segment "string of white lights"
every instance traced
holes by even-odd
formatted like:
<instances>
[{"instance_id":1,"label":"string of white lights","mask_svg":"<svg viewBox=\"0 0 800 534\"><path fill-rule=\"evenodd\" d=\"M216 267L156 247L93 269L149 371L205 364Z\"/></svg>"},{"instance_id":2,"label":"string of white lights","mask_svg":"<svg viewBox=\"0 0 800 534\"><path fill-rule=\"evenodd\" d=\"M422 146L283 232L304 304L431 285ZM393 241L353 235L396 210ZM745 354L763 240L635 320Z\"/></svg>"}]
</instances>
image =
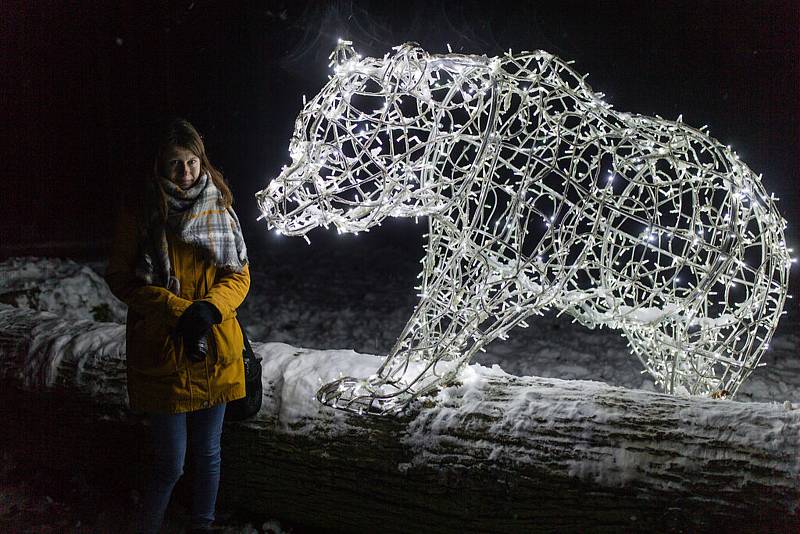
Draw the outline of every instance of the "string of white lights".
<instances>
[{"instance_id":1,"label":"string of white lights","mask_svg":"<svg viewBox=\"0 0 800 534\"><path fill-rule=\"evenodd\" d=\"M363 58L344 40L332 53L333 74L325 87L299 113L290 147L292 163L256 197L264 218L281 234L304 236L311 228L334 225L340 233L368 231L387 217L429 217L427 253L422 263L419 303L377 375L364 379L345 377L320 389L317 397L326 404L357 412L389 413L403 410L413 399L451 381L476 352L533 316L551 308L567 313L586 326L618 329L657 384L670 394L733 395L758 364L782 313L791 258L782 233L786 224L757 177L730 148L685 123L615 111L563 60L541 51L493 57L452 54L431 55L410 43L381 58Z\"/></svg>"}]
</instances>

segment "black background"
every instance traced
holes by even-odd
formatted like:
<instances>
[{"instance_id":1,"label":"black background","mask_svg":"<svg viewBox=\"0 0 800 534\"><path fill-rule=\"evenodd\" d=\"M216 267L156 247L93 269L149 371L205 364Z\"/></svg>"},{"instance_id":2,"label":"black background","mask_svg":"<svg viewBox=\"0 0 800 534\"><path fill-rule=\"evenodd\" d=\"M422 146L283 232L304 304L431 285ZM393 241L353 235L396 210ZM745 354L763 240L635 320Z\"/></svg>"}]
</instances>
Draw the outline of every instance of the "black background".
<instances>
[{"instance_id":1,"label":"black background","mask_svg":"<svg viewBox=\"0 0 800 534\"><path fill-rule=\"evenodd\" d=\"M339 37L351 39L361 54L380 56L404 41L417 41L430 53L457 52L497 55L511 48L516 51L543 49L571 61L579 72L590 73L589 83L619 110L673 119L683 113L684 122L694 126L709 125L712 136L733 147L756 173L763 173L765 187L783 199L778 205L789 222L788 245L798 247L794 225L798 218L798 68L799 2L532 2L528 3L407 1L403 2L238 2L185 0L178 2L3 2L0 23L2 142L0 160L3 214L0 220L0 252L5 256L27 253L103 255L109 241L116 197L123 182L142 179L152 171L154 124L168 115L183 115L195 124L204 136L211 160L222 169L232 188L250 247L268 247L271 238L255 220L258 214L253 197L286 162L288 141L303 93L314 95L328 79L328 55ZM401 225L385 231L386 240L402 238L406 229L417 238L414 227Z\"/></svg>"}]
</instances>

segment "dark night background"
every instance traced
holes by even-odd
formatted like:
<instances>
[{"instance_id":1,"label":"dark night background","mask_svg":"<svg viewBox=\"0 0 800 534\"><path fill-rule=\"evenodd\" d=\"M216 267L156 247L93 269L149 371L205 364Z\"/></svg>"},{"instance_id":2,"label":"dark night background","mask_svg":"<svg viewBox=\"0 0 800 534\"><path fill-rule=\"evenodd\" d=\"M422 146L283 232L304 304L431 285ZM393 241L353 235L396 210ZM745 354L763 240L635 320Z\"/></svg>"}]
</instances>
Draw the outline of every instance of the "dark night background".
<instances>
[{"instance_id":1,"label":"dark night background","mask_svg":"<svg viewBox=\"0 0 800 534\"><path fill-rule=\"evenodd\" d=\"M531 2L527 3L406 1L402 2L232 2L205 0L150 3L5 1L0 9L2 138L0 191L5 208L0 223L0 255L47 254L103 256L109 242L116 195L123 181L143 179L152 169L154 124L167 115L185 115L204 135L211 160L222 169L233 190L251 249L268 245L276 239L262 230L253 196L287 161L287 144L303 93L314 95L326 81L328 56L338 37L351 39L363 55L382 55L396 45L412 39L434 54L446 52L448 42L456 52L498 55L510 48L516 51L543 49L571 61L579 72L589 73L593 89L604 92L616 109L674 119L679 113L690 126L710 125L711 135L735 148L755 173L763 173L765 187L783 199L778 205L790 224L787 238L791 246L799 247L794 223L798 220L798 70L800 11L798 2ZM400 221L370 239L399 239L418 231Z\"/></svg>"},{"instance_id":2,"label":"dark night background","mask_svg":"<svg viewBox=\"0 0 800 534\"><path fill-rule=\"evenodd\" d=\"M448 42L455 52L493 55L540 48L569 61L616 109L674 120L680 113L688 126L709 125L711 136L734 147L745 163L763 178L764 187L781 198L778 207L789 223L786 242L800 252L800 154L800 0L636 1L563 1L505 2L500 0L276 1L178 0L159 2L0 0L0 261L15 255L65 256L97 263L107 255L116 204L124 185L145 179L153 170L155 126L169 116L185 116L203 133L210 158L223 172L232 189L250 253L258 299L240 307L252 340L287 342L299 347L350 348L379 355L389 349L397 334L388 325L402 325L416 303L414 284L425 224L389 219L381 228L357 238L314 229L310 248L302 240L276 236L260 222L254 196L288 161L288 143L303 95L314 96L328 79L328 57L339 37L352 40L359 54L380 56L405 41L415 41L431 53L446 53ZM64 459L65 471L53 470L49 451L72 439L70 424L47 425L22 415L8 420L0 435L25 435L31 424L48 432L0 455L0 490L9 485L10 457L19 463L17 488L35 488L33 502L68 503L76 510L63 516L84 521L88 529L130 504L128 472L89 448L87 460ZM585 338L548 319L538 330L574 353ZM4 403L21 414L51 411L15 401ZM800 310L797 299L786 303L794 315L782 327L793 330ZM355 332L374 331L374 339L354 346ZM794 267L789 291L800 286L800 269ZM615 351L612 344L596 347L599 356ZM650 531L670 531L670 525L653 524ZM798 389L787 378L787 396Z\"/></svg>"}]
</instances>

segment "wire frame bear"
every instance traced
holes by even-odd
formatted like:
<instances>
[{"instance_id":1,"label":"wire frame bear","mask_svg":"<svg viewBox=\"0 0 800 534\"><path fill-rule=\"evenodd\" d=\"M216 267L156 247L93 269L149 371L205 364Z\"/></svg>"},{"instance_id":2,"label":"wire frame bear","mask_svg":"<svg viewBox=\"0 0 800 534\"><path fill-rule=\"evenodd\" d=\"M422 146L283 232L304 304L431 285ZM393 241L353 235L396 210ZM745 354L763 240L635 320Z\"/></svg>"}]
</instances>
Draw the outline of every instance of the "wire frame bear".
<instances>
[{"instance_id":1,"label":"wire frame bear","mask_svg":"<svg viewBox=\"0 0 800 534\"><path fill-rule=\"evenodd\" d=\"M758 363L771 338L783 309L791 260L783 235L785 223L755 174L731 151L704 132L675 121L614 111L567 63L543 51L498 57L429 54L410 43L381 58L361 58L348 42L341 42L332 55L334 72L326 86L299 112L290 146L291 164L257 196L262 215L280 234L303 235L314 227L334 225L340 232L365 232L388 217L429 217L427 253L422 262L420 301L376 376L344 377L319 389L319 401L345 410L383 414L400 412L413 400L453 381L475 352L547 308L569 314L586 326L618 329L658 386L670 394L734 395Z\"/></svg>"}]
</instances>

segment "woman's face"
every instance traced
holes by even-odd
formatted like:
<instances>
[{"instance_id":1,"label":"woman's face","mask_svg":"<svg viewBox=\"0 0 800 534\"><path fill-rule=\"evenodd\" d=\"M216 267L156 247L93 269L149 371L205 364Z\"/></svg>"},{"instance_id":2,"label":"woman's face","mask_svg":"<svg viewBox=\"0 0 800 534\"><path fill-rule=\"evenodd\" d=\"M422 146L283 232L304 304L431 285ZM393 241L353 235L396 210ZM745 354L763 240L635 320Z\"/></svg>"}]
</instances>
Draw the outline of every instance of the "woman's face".
<instances>
[{"instance_id":1,"label":"woman's face","mask_svg":"<svg viewBox=\"0 0 800 534\"><path fill-rule=\"evenodd\" d=\"M192 152L185 148L177 146L170 146L164 154L165 170L168 178L182 189L186 190L194 185L200 175L200 158Z\"/></svg>"}]
</instances>

